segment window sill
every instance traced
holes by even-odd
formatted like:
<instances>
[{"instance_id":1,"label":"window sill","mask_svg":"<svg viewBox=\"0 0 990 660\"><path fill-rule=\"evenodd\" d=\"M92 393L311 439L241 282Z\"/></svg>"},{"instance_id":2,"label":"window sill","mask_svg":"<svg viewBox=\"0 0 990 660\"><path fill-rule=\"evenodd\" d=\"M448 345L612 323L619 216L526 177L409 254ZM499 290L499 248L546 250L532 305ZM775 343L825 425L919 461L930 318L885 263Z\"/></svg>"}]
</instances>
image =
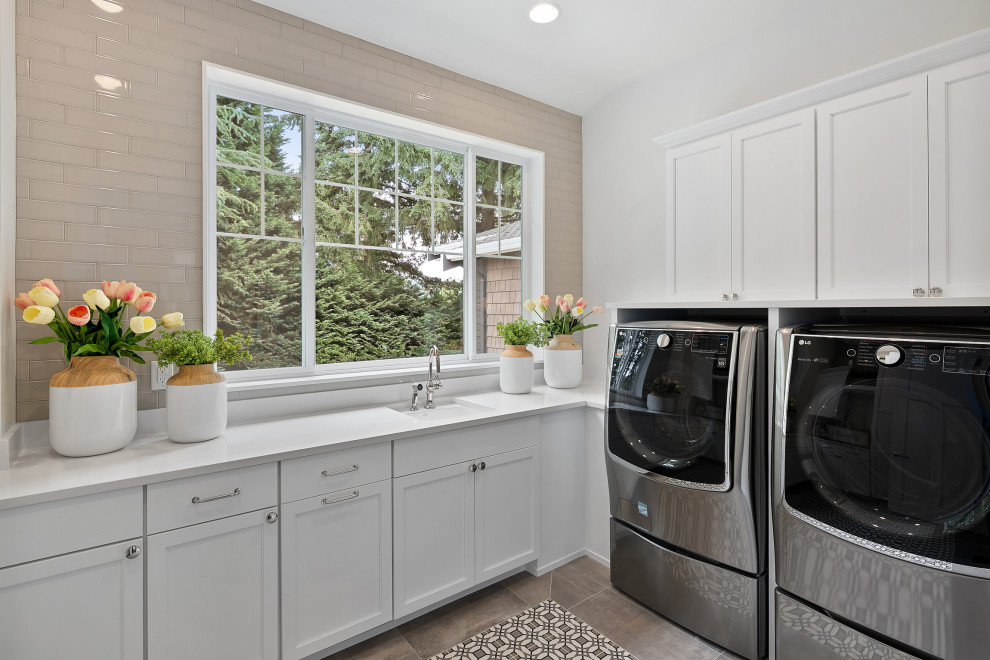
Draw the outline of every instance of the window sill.
<instances>
[{"instance_id":1,"label":"window sill","mask_svg":"<svg viewBox=\"0 0 990 660\"><path fill-rule=\"evenodd\" d=\"M428 380L428 368L426 364L419 366L356 372L328 373L291 377L250 380L228 380L228 392L235 395L231 398L256 398L266 396L279 396L294 393L339 390L412 383ZM499 370L499 363L496 359L490 361L445 365L441 364L441 376L443 380L497 374ZM542 360L536 362L536 370L542 370Z\"/></svg>"}]
</instances>

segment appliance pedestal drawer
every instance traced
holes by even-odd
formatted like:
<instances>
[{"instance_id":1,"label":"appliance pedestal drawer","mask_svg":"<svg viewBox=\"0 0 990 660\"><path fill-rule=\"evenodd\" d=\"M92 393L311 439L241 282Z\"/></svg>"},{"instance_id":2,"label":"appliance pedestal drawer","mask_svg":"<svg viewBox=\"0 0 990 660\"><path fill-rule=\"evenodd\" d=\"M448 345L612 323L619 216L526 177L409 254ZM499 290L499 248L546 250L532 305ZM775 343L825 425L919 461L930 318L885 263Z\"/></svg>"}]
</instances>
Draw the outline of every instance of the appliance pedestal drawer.
<instances>
[{"instance_id":1,"label":"appliance pedestal drawer","mask_svg":"<svg viewBox=\"0 0 990 660\"><path fill-rule=\"evenodd\" d=\"M745 658L756 660L766 657L767 648L766 593L766 576L750 576L694 559L667 549L613 519L611 523L611 581L617 588L655 611ZM784 654L784 658L801 658Z\"/></svg>"}]
</instances>

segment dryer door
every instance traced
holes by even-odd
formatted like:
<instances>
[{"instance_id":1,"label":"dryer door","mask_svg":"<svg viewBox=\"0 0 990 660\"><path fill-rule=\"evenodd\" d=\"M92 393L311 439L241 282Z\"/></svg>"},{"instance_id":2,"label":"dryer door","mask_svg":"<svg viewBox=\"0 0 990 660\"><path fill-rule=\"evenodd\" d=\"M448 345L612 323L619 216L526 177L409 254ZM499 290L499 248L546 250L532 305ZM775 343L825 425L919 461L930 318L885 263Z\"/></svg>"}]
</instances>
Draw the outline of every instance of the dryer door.
<instances>
[{"instance_id":1,"label":"dryer door","mask_svg":"<svg viewBox=\"0 0 990 660\"><path fill-rule=\"evenodd\" d=\"M872 549L937 568L981 574L990 564L990 345L958 342L794 335L792 341L784 442L784 503L796 515L826 531Z\"/></svg>"},{"instance_id":2,"label":"dryer door","mask_svg":"<svg viewBox=\"0 0 990 660\"><path fill-rule=\"evenodd\" d=\"M729 435L738 332L647 329L618 327L616 331L610 386L607 428L607 447L612 456L652 475L657 479L685 487L709 490L728 490L730 486Z\"/></svg>"}]
</instances>

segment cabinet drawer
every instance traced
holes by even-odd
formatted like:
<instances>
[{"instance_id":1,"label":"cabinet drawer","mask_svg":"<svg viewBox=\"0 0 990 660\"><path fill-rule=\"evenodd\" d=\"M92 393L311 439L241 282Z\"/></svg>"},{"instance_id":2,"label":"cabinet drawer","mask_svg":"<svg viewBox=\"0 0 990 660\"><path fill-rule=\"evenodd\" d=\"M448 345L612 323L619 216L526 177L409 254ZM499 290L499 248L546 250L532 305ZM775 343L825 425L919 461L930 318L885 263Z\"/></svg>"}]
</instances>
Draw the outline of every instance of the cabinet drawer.
<instances>
[{"instance_id":1,"label":"cabinet drawer","mask_svg":"<svg viewBox=\"0 0 990 660\"><path fill-rule=\"evenodd\" d=\"M127 489L21 507L0 511L0 567L13 565L142 536L143 532L143 518L141 486Z\"/></svg>"},{"instance_id":2,"label":"cabinet drawer","mask_svg":"<svg viewBox=\"0 0 990 660\"><path fill-rule=\"evenodd\" d=\"M278 501L277 486L277 465L272 463L186 478L147 486L147 532L151 534L227 517L276 505Z\"/></svg>"},{"instance_id":3,"label":"cabinet drawer","mask_svg":"<svg viewBox=\"0 0 990 660\"><path fill-rule=\"evenodd\" d=\"M404 440L394 441L394 476L401 476L467 461L478 458L538 445L540 440L539 417L533 416L520 419L493 423Z\"/></svg>"},{"instance_id":4,"label":"cabinet drawer","mask_svg":"<svg viewBox=\"0 0 990 660\"><path fill-rule=\"evenodd\" d=\"M391 443L386 442L377 444L340 450L281 462L281 502L289 502L354 486L358 486L384 480L391 478Z\"/></svg>"}]
</instances>

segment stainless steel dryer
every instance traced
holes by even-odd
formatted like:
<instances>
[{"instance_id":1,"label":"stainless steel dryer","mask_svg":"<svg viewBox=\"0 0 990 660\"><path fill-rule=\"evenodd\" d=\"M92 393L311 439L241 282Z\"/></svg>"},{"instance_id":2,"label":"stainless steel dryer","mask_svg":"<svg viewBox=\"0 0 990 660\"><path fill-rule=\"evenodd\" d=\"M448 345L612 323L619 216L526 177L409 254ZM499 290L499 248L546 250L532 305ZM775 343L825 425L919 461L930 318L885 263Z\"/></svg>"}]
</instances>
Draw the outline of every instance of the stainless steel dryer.
<instances>
[{"instance_id":1,"label":"stainless steel dryer","mask_svg":"<svg viewBox=\"0 0 990 660\"><path fill-rule=\"evenodd\" d=\"M990 336L988 331L821 326L780 330L778 341L773 490L777 560L776 625L777 657L815 660L856 658L969 660L988 657L990 642Z\"/></svg>"},{"instance_id":2,"label":"stainless steel dryer","mask_svg":"<svg viewBox=\"0 0 990 660\"><path fill-rule=\"evenodd\" d=\"M767 616L766 555L767 532L766 455L767 438L766 331L762 326L724 322L653 322L612 325L610 341L611 366L606 423L606 453L611 505L611 573L613 585L671 620L750 660L766 657Z\"/></svg>"}]
</instances>

